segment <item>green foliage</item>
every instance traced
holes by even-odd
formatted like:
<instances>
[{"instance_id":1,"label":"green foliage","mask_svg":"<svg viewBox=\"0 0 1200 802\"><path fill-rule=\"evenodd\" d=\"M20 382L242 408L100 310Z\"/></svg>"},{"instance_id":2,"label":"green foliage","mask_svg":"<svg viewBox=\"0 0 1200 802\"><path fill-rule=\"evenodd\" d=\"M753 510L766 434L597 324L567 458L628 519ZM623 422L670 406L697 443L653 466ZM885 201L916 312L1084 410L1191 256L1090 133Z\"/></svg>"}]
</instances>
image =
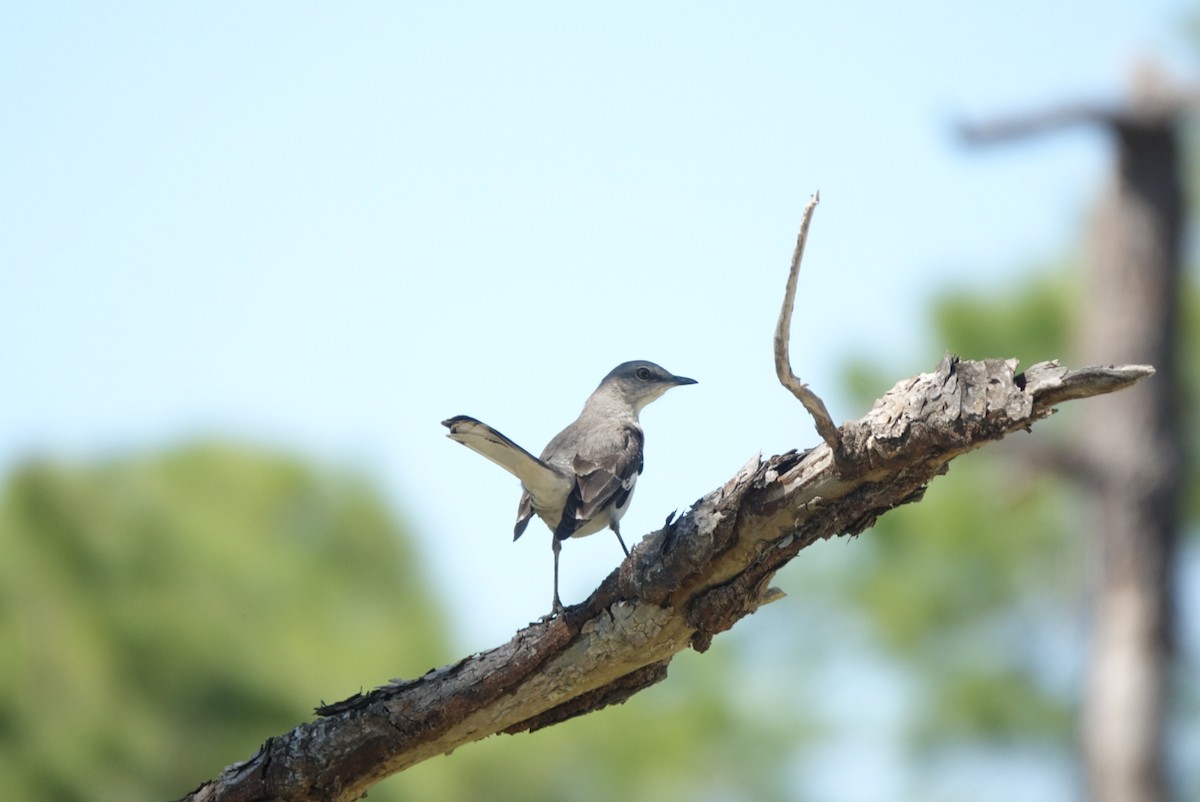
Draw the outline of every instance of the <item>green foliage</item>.
<instances>
[{"instance_id":1,"label":"green foliage","mask_svg":"<svg viewBox=\"0 0 1200 802\"><path fill-rule=\"evenodd\" d=\"M41 463L27 465L11 477L0 506L0 798L30 800L136 799L176 797L231 762L249 756L263 740L311 716L311 706L321 698L340 698L400 671L419 674L449 654L440 623L402 533L368 488L352 477L319 474L287 458L205 445L146 460L123 460L86 468Z\"/></svg>"},{"instance_id":2,"label":"green foliage","mask_svg":"<svg viewBox=\"0 0 1200 802\"><path fill-rule=\"evenodd\" d=\"M1070 273L1059 267L1047 267L1025 285L999 296L966 290L944 292L935 302L932 313L934 329L947 350L967 359L979 359L995 357L1018 357L1024 366L1051 359L1062 359L1067 355L1076 311L1074 302L1078 285Z\"/></svg>"},{"instance_id":3,"label":"green foliage","mask_svg":"<svg viewBox=\"0 0 1200 802\"><path fill-rule=\"evenodd\" d=\"M918 369L931 370L943 352L950 352L967 359L1016 357L1025 366L1049 359L1061 359L1068 355L1068 347L1076 312L1074 297L1078 292L1073 270L1047 267L1045 271L1014 291L1001 293L962 289L946 290L933 301L931 313L937 347ZM851 396L866 405L891 387L896 377L896 366L883 367L868 359L850 357L842 367L842 383Z\"/></svg>"},{"instance_id":4,"label":"green foliage","mask_svg":"<svg viewBox=\"0 0 1200 802\"><path fill-rule=\"evenodd\" d=\"M929 490L923 502L894 510L860 541L859 565L843 586L878 633L881 642L918 675L926 699L915 725L916 744L930 746L972 738L1000 741L1031 737L1065 740L1069 737L1071 700L1063 699L1048 673L1044 658L1071 623L1072 604L1082 593L1083 544L1070 533L1071 494L1050 476L1015 476L1003 459L989 459L982 453L962 458Z\"/></svg>"},{"instance_id":5,"label":"green foliage","mask_svg":"<svg viewBox=\"0 0 1200 802\"><path fill-rule=\"evenodd\" d=\"M1077 517L1077 500L1053 474L1036 472L1022 464L1019 436L1007 443L955 460L948 475L937 479L921 502L892 511L856 543L859 552L837 592L844 602L870 623L880 642L911 676L922 700L910 724L911 744L930 751L974 741L1001 743L1034 738L1068 748L1074 700L1062 693L1045 655L1054 652L1053 642L1071 628L1071 612L1082 591L1083 548L1070 523ZM944 294L935 304L933 315L940 349L968 358L1018 357L1023 365L1064 356L1073 323L1070 280L1060 270L1003 296L959 291ZM889 386L880 369L861 361L850 365L846 381L854 390L879 392ZM1046 445L1046 425L1039 426L1039 444Z\"/></svg>"}]
</instances>

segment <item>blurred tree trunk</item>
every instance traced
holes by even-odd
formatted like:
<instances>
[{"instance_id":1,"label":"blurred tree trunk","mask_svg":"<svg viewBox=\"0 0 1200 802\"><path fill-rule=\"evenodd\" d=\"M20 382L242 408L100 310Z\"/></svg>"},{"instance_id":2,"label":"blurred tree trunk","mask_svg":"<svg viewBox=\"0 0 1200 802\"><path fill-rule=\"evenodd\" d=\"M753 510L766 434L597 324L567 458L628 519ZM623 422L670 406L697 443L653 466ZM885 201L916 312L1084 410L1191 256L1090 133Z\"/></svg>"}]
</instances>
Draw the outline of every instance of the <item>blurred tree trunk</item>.
<instances>
[{"instance_id":1,"label":"blurred tree trunk","mask_svg":"<svg viewBox=\"0 0 1200 802\"><path fill-rule=\"evenodd\" d=\"M1153 380L1127 393L1102 399L1085 411L1091 423L1083 427L1083 449L1096 484L1093 588L1091 649L1082 734L1089 789L1095 802L1154 802L1170 798L1164 763L1167 699L1172 650L1174 581L1173 560L1180 523L1180 499L1185 439L1179 415L1181 384L1177 357L1183 219L1182 167L1177 139L1178 109L1140 95L1133 110L1110 120L1119 148L1115 181L1096 214L1080 351L1084 360L1129 360L1153 364L1158 371Z\"/></svg>"},{"instance_id":2,"label":"blurred tree trunk","mask_svg":"<svg viewBox=\"0 0 1200 802\"><path fill-rule=\"evenodd\" d=\"M1068 103L1044 113L964 129L966 140L978 143L1017 139L1079 124L1099 124L1114 133L1118 148L1116 177L1096 216L1077 358L1092 362L1127 361L1154 365L1156 377L1130 392L1098 400L1085 411L1089 421L1082 428L1081 457L1094 498L1087 542L1094 547L1090 650L1081 737L1089 797L1095 802L1165 802L1170 796L1164 758L1169 672L1173 649L1174 556L1180 523L1181 478L1187 458L1180 414L1181 380L1178 359L1182 226L1185 214L1177 128L1194 98L1169 92L1154 70L1144 69L1130 106L1119 109Z\"/></svg>"}]
</instances>

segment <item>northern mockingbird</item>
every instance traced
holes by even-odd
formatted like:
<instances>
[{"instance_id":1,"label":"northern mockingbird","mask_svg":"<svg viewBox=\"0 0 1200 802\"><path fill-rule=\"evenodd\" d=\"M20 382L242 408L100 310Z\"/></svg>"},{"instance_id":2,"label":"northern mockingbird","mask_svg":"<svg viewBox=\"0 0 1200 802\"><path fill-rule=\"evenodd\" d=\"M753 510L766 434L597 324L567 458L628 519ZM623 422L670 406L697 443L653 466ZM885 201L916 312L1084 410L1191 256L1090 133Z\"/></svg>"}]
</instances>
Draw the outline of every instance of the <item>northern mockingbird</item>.
<instances>
[{"instance_id":1,"label":"northern mockingbird","mask_svg":"<svg viewBox=\"0 0 1200 802\"><path fill-rule=\"evenodd\" d=\"M558 563L562 539L590 535L608 527L614 531L627 557L630 553L619 533L619 521L628 507L638 475L642 472L644 435L639 423L639 413L644 407L672 387L697 383L692 379L674 375L653 362L638 360L619 364L603 380L587 400L579 417L551 440L539 459L490 426L468 416L458 416L442 421L450 430L448 436L506 469L520 480L523 490L519 504L513 540L519 539L535 512L553 532L554 576L553 613L563 610L558 591Z\"/></svg>"}]
</instances>

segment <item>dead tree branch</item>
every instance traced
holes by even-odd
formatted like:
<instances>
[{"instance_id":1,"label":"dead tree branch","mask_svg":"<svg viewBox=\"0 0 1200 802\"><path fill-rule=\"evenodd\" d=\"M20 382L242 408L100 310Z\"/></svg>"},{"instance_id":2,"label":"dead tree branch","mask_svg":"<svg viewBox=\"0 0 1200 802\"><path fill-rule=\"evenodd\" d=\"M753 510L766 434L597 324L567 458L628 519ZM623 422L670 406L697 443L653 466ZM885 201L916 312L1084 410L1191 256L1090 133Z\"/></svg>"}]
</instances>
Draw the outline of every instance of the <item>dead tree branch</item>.
<instances>
[{"instance_id":1,"label":"dead tree branch","mask_svg":"<svg viewBox=\"0 0 1200 802\"><path fill-rule=\"evenodd\" d=\"M779 595L768 586L775 572L815 541L860 533L893 507L920 499L931 480L955 457L1029 426L1053 413L1055 403L1114 392L1154 373L1150 366L1068 369L1051 361L1016 374L1014 360L963 361L948 355L934 371L899 382L861 419L844 425L839 440L845 457L856 469L850 477L836 471L830 444L751 461L721 487L700 498L685 515L647 536L584 603L567 609L562 616L522 629L506 644L410 680L398 681L318 710L319 717L267 741L254 756L229 768L185 797L196 801L311 800L334 802L357 799L375 782L417 763L495 733L534 730L620 702L664 678L673 655L688 647L705 652L713 637Z\"/></svg>"}]
</instances>

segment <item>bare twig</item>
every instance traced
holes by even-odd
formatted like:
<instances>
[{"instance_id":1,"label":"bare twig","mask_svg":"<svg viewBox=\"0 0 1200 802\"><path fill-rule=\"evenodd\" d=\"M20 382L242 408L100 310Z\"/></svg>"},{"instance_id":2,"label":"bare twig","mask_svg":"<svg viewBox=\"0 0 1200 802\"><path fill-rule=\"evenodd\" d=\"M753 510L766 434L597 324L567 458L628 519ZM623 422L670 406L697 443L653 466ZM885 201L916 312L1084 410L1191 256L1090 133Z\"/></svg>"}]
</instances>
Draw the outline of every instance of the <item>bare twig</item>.
<instances>
[{"instance_id":1,"label":"bare twig","mask_svg":"<svg viewBox=\"0 0 1200 802\"><path fill-rule=\"evenodd\" d=\"M820 199L817 191L805 207L786 286L785 295L774 339L775 364L778 378L783 386L794 394L813 418L817 431L832 451L835 458L840 463L842 454L840 434L823 401L796 376L791 367L789 348L791 322L794 305L798 276L812 216Z\"/></svg>"}]
</instances>

